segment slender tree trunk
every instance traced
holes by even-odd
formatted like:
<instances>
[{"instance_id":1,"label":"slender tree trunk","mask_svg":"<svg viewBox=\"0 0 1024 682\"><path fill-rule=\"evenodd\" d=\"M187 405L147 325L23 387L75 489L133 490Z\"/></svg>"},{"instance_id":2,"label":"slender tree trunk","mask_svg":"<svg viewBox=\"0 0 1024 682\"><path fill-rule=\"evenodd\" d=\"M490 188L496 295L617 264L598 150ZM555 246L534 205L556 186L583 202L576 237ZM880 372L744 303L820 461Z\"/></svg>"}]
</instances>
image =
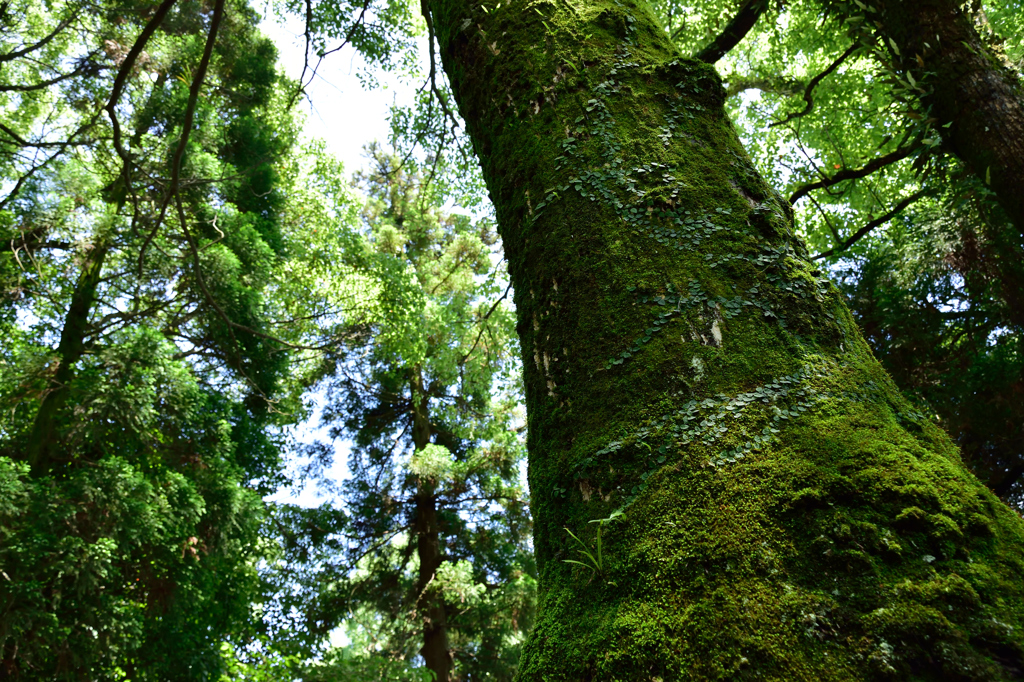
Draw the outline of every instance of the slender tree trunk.
<instances>
[{"instance_id":1,"label":"slender tree trunk","mask_svg":"<svg viewBox=\"0 0 1024 682\"><path fill-rule=\"evenodd\" d=\"M656 680L701 679L847 680L886 676L921 679L1010 679L1022 674L1024 523L966 471L948 438L910 408L873 358L835 289L814 270L791 227L785 203L754 171L724 113L722 86L711 66L679 57L643 0L521 0L483 5L466 0L430 0L432 29L496 209L516 296L529 421L529 472L540 578L540 613L520 664L522 680ZM599 564L591 570L566 559L591 563L565 529L577 534L597 561L595 520L624 512L605 527Z\"/></svg>"},{"instance_id":2,"label":"slender tree trunk","mask_svg":"<svg viewBox=\"0 0 1024 682\"><path fill-rule=\"evenodd\" d=\"M427 668L433 672L437 682L446 682L450 679L451 659L448 647L446 613L443 597L431 584L439 567L443 561L436 504L436 492L435 483L420 476L415 497L416 513L415 528L419 566L417 589L417 611L424 623L422 654ZM428 445L432 434L427 403L421 372L417 368L412 385L413 407L413 423L412 432L415 450L420 451Z\"/></svg>"},{"instance_id":3,"label":"slender tree trunk","mask_svg":"<svg viewBox=\"0 0 1024 682\"><path fill-rule=\"evenodd\" d=\"M68 384L74 376L74 366L83 354L88 330L90 312L95 299L96 289L101 277L108 246L96 245L85 254L81 273L75 287L64 323L57 351L58 365L52 381L52 386L43 397L34 421L28 444L28 458L33 475L43 475L51 468L54 458L59 457L60 435L58 431L58 416L68 396Z\"/></svg>"}]
</instances>

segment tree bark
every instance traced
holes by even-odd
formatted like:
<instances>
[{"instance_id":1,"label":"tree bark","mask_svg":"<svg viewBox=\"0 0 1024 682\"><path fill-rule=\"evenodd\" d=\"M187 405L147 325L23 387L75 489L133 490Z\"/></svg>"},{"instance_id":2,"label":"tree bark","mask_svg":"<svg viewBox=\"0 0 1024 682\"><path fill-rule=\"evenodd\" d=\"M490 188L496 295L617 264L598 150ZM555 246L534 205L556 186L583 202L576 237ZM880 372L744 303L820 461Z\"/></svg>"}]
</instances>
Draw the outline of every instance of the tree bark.
<instances>
[{"instance_id":1,"label":"tree bark","mask_svg":"<svg viewBox=\"0 0 1024 682\"><path fill-rule=\"evenodd\" d=\"M58 431L58 416L68 396L68 385L74 376L74 366L84 353L86 337L88 333L90 311L95 300L96 290L102 275L103 264L108 251L108 245L97 245L88 250L84 256L82 271L76 284L64 322L60 341L57 349L58 363L52 382L52 386L43 396L30 433L27 451L28 459L33 475L40 476L48 472L58 454L60 435Z\"/></svg>"},{"instance_id":2,"label":"tree bark","mask_svg":"<svg viewBox=\"0 0 1024 682\"><path fill-rule=\"evenodd\" d=\"M515 293L529 420L529 473L540 576L540 613L520 663L522 680L642 680L719 679L846 680L885 675L917 679L1010 679L1022 674L1024 523L966 470L950 440L907 404L869 351L833 285L819 277L792 229L788 205L756 174L724 113L721 83L711 66L679 57L643 0L516 1L486 6L465 0L430 0L431 27L495 206ZM623 514L604 526L601 558L596 560L596 521L617 510ZM565 528L580 538L596 561L587 559ZM600 564L590 570L566 559Z\"/></svg>"},{"instance_id":3,"label":"tree bark","mask_svg":"<svg viewBox=\"0 0 1024 682\"><path fill-rule=\"evenodd\" d=\"M446 609L442 596L432 583L444 558L440 542L439 523L436 505L436 483L421 476L417 482L414 530L416 537L419 564L416 609L423 622L423 645L420 652L424 659L426 667L434 673L436 682L449 682L452 658L448 646ZM423 384L421 371L416 369L412 383L413 413L412 433L415 450L420 451L429 444L432 433L429 417L427 397Z\"/></svg>"}]
</instances>

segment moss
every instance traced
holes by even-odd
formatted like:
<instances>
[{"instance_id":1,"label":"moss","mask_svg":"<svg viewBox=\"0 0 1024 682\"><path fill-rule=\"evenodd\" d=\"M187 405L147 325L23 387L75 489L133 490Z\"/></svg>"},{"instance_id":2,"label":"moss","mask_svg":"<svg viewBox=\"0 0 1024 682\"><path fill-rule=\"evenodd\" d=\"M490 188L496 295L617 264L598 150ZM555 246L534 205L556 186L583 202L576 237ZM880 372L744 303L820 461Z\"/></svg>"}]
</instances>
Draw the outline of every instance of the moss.
<instances>
[{"instance_id":1,"label":"moss","mask_svg":"<svg viewBox=\"0 0 1024 682\"><path fill-rule=\"evenodd\" d=\"M914 413L871 355L833 285L820 278L795 236L785 204L754 172L722 110L722 88L713 69L675 54L645 5L635 0L514 4L486 12L462 1L434 3L443 58L494 200L515 292L529 413L530 480L540 578L540 615L521 664L523 680L761 679L800 680L1010 678L1021 664L1023 524L964 470L949 439ZM603 580L564 560L574 555L565 528L594 544L598 519L618 509L625 512L602 536L609 568Z\"/></svg>"}]
</instances>

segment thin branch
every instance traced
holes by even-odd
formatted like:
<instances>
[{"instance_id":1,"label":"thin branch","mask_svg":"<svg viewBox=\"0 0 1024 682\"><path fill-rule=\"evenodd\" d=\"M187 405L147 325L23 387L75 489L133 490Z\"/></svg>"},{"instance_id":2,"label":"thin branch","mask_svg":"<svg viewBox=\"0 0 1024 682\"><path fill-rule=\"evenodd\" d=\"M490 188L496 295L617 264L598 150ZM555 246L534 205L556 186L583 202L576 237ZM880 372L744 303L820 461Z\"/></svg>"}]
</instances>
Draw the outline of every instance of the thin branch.
<instances>
[{"instance_id":1,"label":"thin branch","mask_svg":"<svg viewBox=\"0 0 1024 682\"><path fill-rule=\"evenodd\" d=\"M819 260L846 250L877 227L886 223L907 207L921 198L926 194L926 190L922 189L899 202L892 210L880 217L871 221L852 235L851 237L838 246L816 255L811 260Z\"/></svg>"},{"instance_id":2,"label":"thin branch","mask_svg":"<svg viewBox=\"0 0 1024 682\"><path fill-rule=\"evenodd\" d=\"M177 195L179 190L181 166L192 128L200 90L204 81L223 14L224 0L217 0L203 53L189 89L189 95L180 137L171 162L171 177L161 204L158 216L152 229L146 237L139 251L138 264L138 272L142 274L145 255L149 245L155 237L163 222L171 199ZM175 0L165 0L165 4L175 2ZM187 230L183 221L182 228ZM196 267L200 267L197 258Z\"/></svg>"},{"instance_id":3,"label":"thin branch","mask_svg":"<svg viewBox=\"0 0 1024 682\"><path fill-rule=\"evenodd\" d=\"M800 186L789 198L790 204L795 204L797 200L815 190L830 187L842 182L862 178L878 170L905 158L918 148L918 143L905 146L902 146L890 153L874 159L858 169L844 169L837 173L821 180Z\"/></svg>"},{"instance_id":4,"label":"thin branch","mask_svg":"<svg viewBox=\"0 0 1024 682\"><path fill-rule=\"evenodd\" d=\"M709 64L714 64L727 54L731 50L746 36L769 5L768 0L746 0L737 13L718 36L713 41L694 56L694 58Z\"/></svg>"},{"instance_id":5,"label":"thin branch","mask_svg":"<svg viewBox=\"0 0 1024 682\"><path fill-rule=\"evenodd\" d=\"M472 346L462 358L458 364L463 365L471 354L475 350L486 327L482 323L487 321L497 308L502 301L507 297L512 287L511 281L502 296L494 302L494 303L485 315L480 319L481 327Z\"/></svg>"},{"instance_id":6,"label":"thin branch","mask_svg":"<svg viewBox=\"0 0 1024 682\"><path fill-rule=\"evenodd\" d=\"M124 163L124 171L126 184L130 188L130 177L131 159L121 142L121 134L119 122L116 113L116 107L131 71L134 67L136 61L144 49L149 40L156 31L177 0L164 0L142 31L122 63L112 86L110 97L105 108L112 123L114 147Z\"/></svg>"},{"instance_id":7,"label":"thin branch","mask_svg":"<svg viewBox=\"0 0 1024 682\"><path fill-rule=\"evenodd\" d=\"M854 43L838 58L823 71L812 79L808 84L804 91L803 98L806 104L803 110L790 113L783 119L769 124L769 128L785 124L792 120L803 116L809 113L813 107L813 92L816 86L836 69L850 56L861 47L861 43Z\"/></svg>"},{"instance_id":8,"label":"thin branch","mask_svg":"<svg viewBox=\"0 0 1024 682\"><path fill-rule=\"evenodd\" d=\"M82 58L78 66L72 71L55 77L49 80L36 83L11 85L5 84L0 84L0 92L28 92L45 89L51 86L83 74L88 75L97 73L106 68L101 65L91 61L90 58L96 54L96 51Z\"/></svg>"},{"instance_id":9,"label":"thin branch","mask_svg":"<svg viewBox=\"0 0 1024 682\"><path fill-rule=\"evenodd\" d=\"M832 235L836 245L840 244L843 241L838 231L829 218L828 214L813 196L809 196L809 199L821 215Z\"/></svg>"},{"instance_id":10,"label":"thin branch","mask_svg":"<svg viewBox=\"0 0 1024 682\"><path fill-rule=\"evenodd\" d=\"M55 153L45 159L40 163L18 177L18 179L13 187L0 203L0 210L4 209L10 202L17 198L23 188L28 182L34 174L40 171L63 154L66 149L73 144L75 136L94 124L96 117L94 117L92 121L81 128L67 141L61 144Z\"/></svg>"},{"instance_id":11,"label":"thin branch","mask_svg":"<svg viewBox=\"0 0 1024 682\"><path fill-rule=\"evenodd\" d=\"M306 25L304 30L305 42L304 63L302 72L298 81L298 87L289 100L287 108L291 108L298 97L305 92L306 88L318 74L318 70L325 57L344 48L350 41L357 28L364 23L370 4L371 0L364 0L360 14L350 27L340 45L328 51L318 54L317 64L309 69L309 50L311 43L311 26L313 19L311 2L306 0L305 7L305 17ZM305 73L311 69L312 73L308 81L304 81Z\"/></svg>"},{"instance_id":12,"label":"thin branch","mask_svg":"<svg viewBox=\"0 0 1024 682\"><path fill-rule=\"evenodd\" d=\"M39 149L53 147L63 149L68 145L73 143L73 139L58 141L46 142L42 141L32 142L20 136L16 131L0 122L0 131L7 135L14 142L16 146L21 147Z\"/></svg>"},{"instance_id":13,"label":"thin branch","mask_svg":"<svg viewBox=\"0 0 1024 682\"><path fill-rule=\"evenodd\" d=\"M14 60L42 48L50 42L65 28L72 23L74 14L60 22L52 32L38 42L25 48L0 55L0 63Z\"/></svg>"},{"instance_id":14,"label":"thin branch","mask_svg":"<svg viewBox=\"0 0 1024 682\"><path fill-rule=\"evenodd\" d=\"M429 62L429 79L432 95L436 97L447 119L451 121L452 125L451 129L454 137L457 137L456 132L458 128L458 120L451 111L436 82L436 74L437 74L434 44L435 38L435 31L427 0L421 0L421 10L428 28Z\"/></svg>"},{"instance_id":15,"label":"thin branch","mask_svg":"<svg viewBox=\"0 0 1024 682\"><path fill-rule=\"evenodd\" d=\"M804 82L798 79L781 76L754 76L734 74L722 78L725 82L727 98L749 89L754 89L785 96L795 96L803 92L806 86Z\"/></svg>"}]
</instances>

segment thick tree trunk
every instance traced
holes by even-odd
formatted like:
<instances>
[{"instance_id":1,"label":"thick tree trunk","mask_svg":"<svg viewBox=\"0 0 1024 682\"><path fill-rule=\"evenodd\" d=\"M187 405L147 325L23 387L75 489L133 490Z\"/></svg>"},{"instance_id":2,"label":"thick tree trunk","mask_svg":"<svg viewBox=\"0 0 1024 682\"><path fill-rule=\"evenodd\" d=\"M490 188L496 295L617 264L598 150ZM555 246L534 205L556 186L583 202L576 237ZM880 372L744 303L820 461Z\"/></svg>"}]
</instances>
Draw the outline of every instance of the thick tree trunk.
<instances>
[{"instance_id":1,"label":"thick tree trunk","mask_svg":"<svg viewBox=\"0 0 1024 682\"><path fill-rule=\"evenodd\" d=\"M423 623L423 645L420 652L428 669L434 673L436 682L446 682L450 679L451 659L447 638L447 622L445 605L442 597L432 584L437 570L443 561L436 504L436 489L434 483L421 477L417 482L417 492L415 496L415 517L414 531L416 535L419 568L417 586L417 612ZM432 434L421 372L416 370L412 385L413 407L412 434L415 448L418 452L428 445Z\"/></svg>"},{"instance_id":2,"label":"thick tree trunk","mask_svg":"<svg viewBox=\"0 0 1024 682\"><path fill-rule=\"evenodd\" d=\"M723 89L711 66L679 58L643 0L514 1L484 6L465 0L430 0L432 27L496 209L516 296L529 418L529 473L540 574L540 614L520 665L523 680L636 680L715 679L841 680L890 675L928 679L1010 679L1022 672L1024 523L965 470L948 438L910 408L871 355L834 288L814 271L792 230L784 201L755 173L723 111ZM564 529L569 528L595 551L597 520L621 508L624 514L604 527L601 563L591 571L565 559L587 560Z\"/></svg>"},{"instance_id":3,"label":"thick tree trunk","mask_svg":"<svg viewBox=\"0 0 1024 682\"><path fill-rule=\"evenodd\" d=\"M957 0L877 0L876 11L865 16L871 23L878 22L897 69L909 74L921 91L921 102L931 116L937 119L936 127L951 150L961 158L972 171L994 191L999 202L1020 232L1024 229L1024 89L1017 74L1002 65L978 34L971 17Z\"/></svg>"},{"instance_id":4,"label":"thick tree trunk","mask_svg":"<svg viewBox=\"0 0 1024 682\"><path fill-rule=\"evenodd\" d=\"M95 300L96 290L99 283L108 249L107 245L98 245L89 250L84 256L82 271L76 284L62 330L61 338L57 349L58 363L52 382L52 386L43 397L34 421L27 449L28 459L33 475L39 476L49 471L58 452L60 441L58 430L58 416L68 396L68 384L74 376L74 366L84 353L90 312Z\"/></svg>"}]
</instances>

